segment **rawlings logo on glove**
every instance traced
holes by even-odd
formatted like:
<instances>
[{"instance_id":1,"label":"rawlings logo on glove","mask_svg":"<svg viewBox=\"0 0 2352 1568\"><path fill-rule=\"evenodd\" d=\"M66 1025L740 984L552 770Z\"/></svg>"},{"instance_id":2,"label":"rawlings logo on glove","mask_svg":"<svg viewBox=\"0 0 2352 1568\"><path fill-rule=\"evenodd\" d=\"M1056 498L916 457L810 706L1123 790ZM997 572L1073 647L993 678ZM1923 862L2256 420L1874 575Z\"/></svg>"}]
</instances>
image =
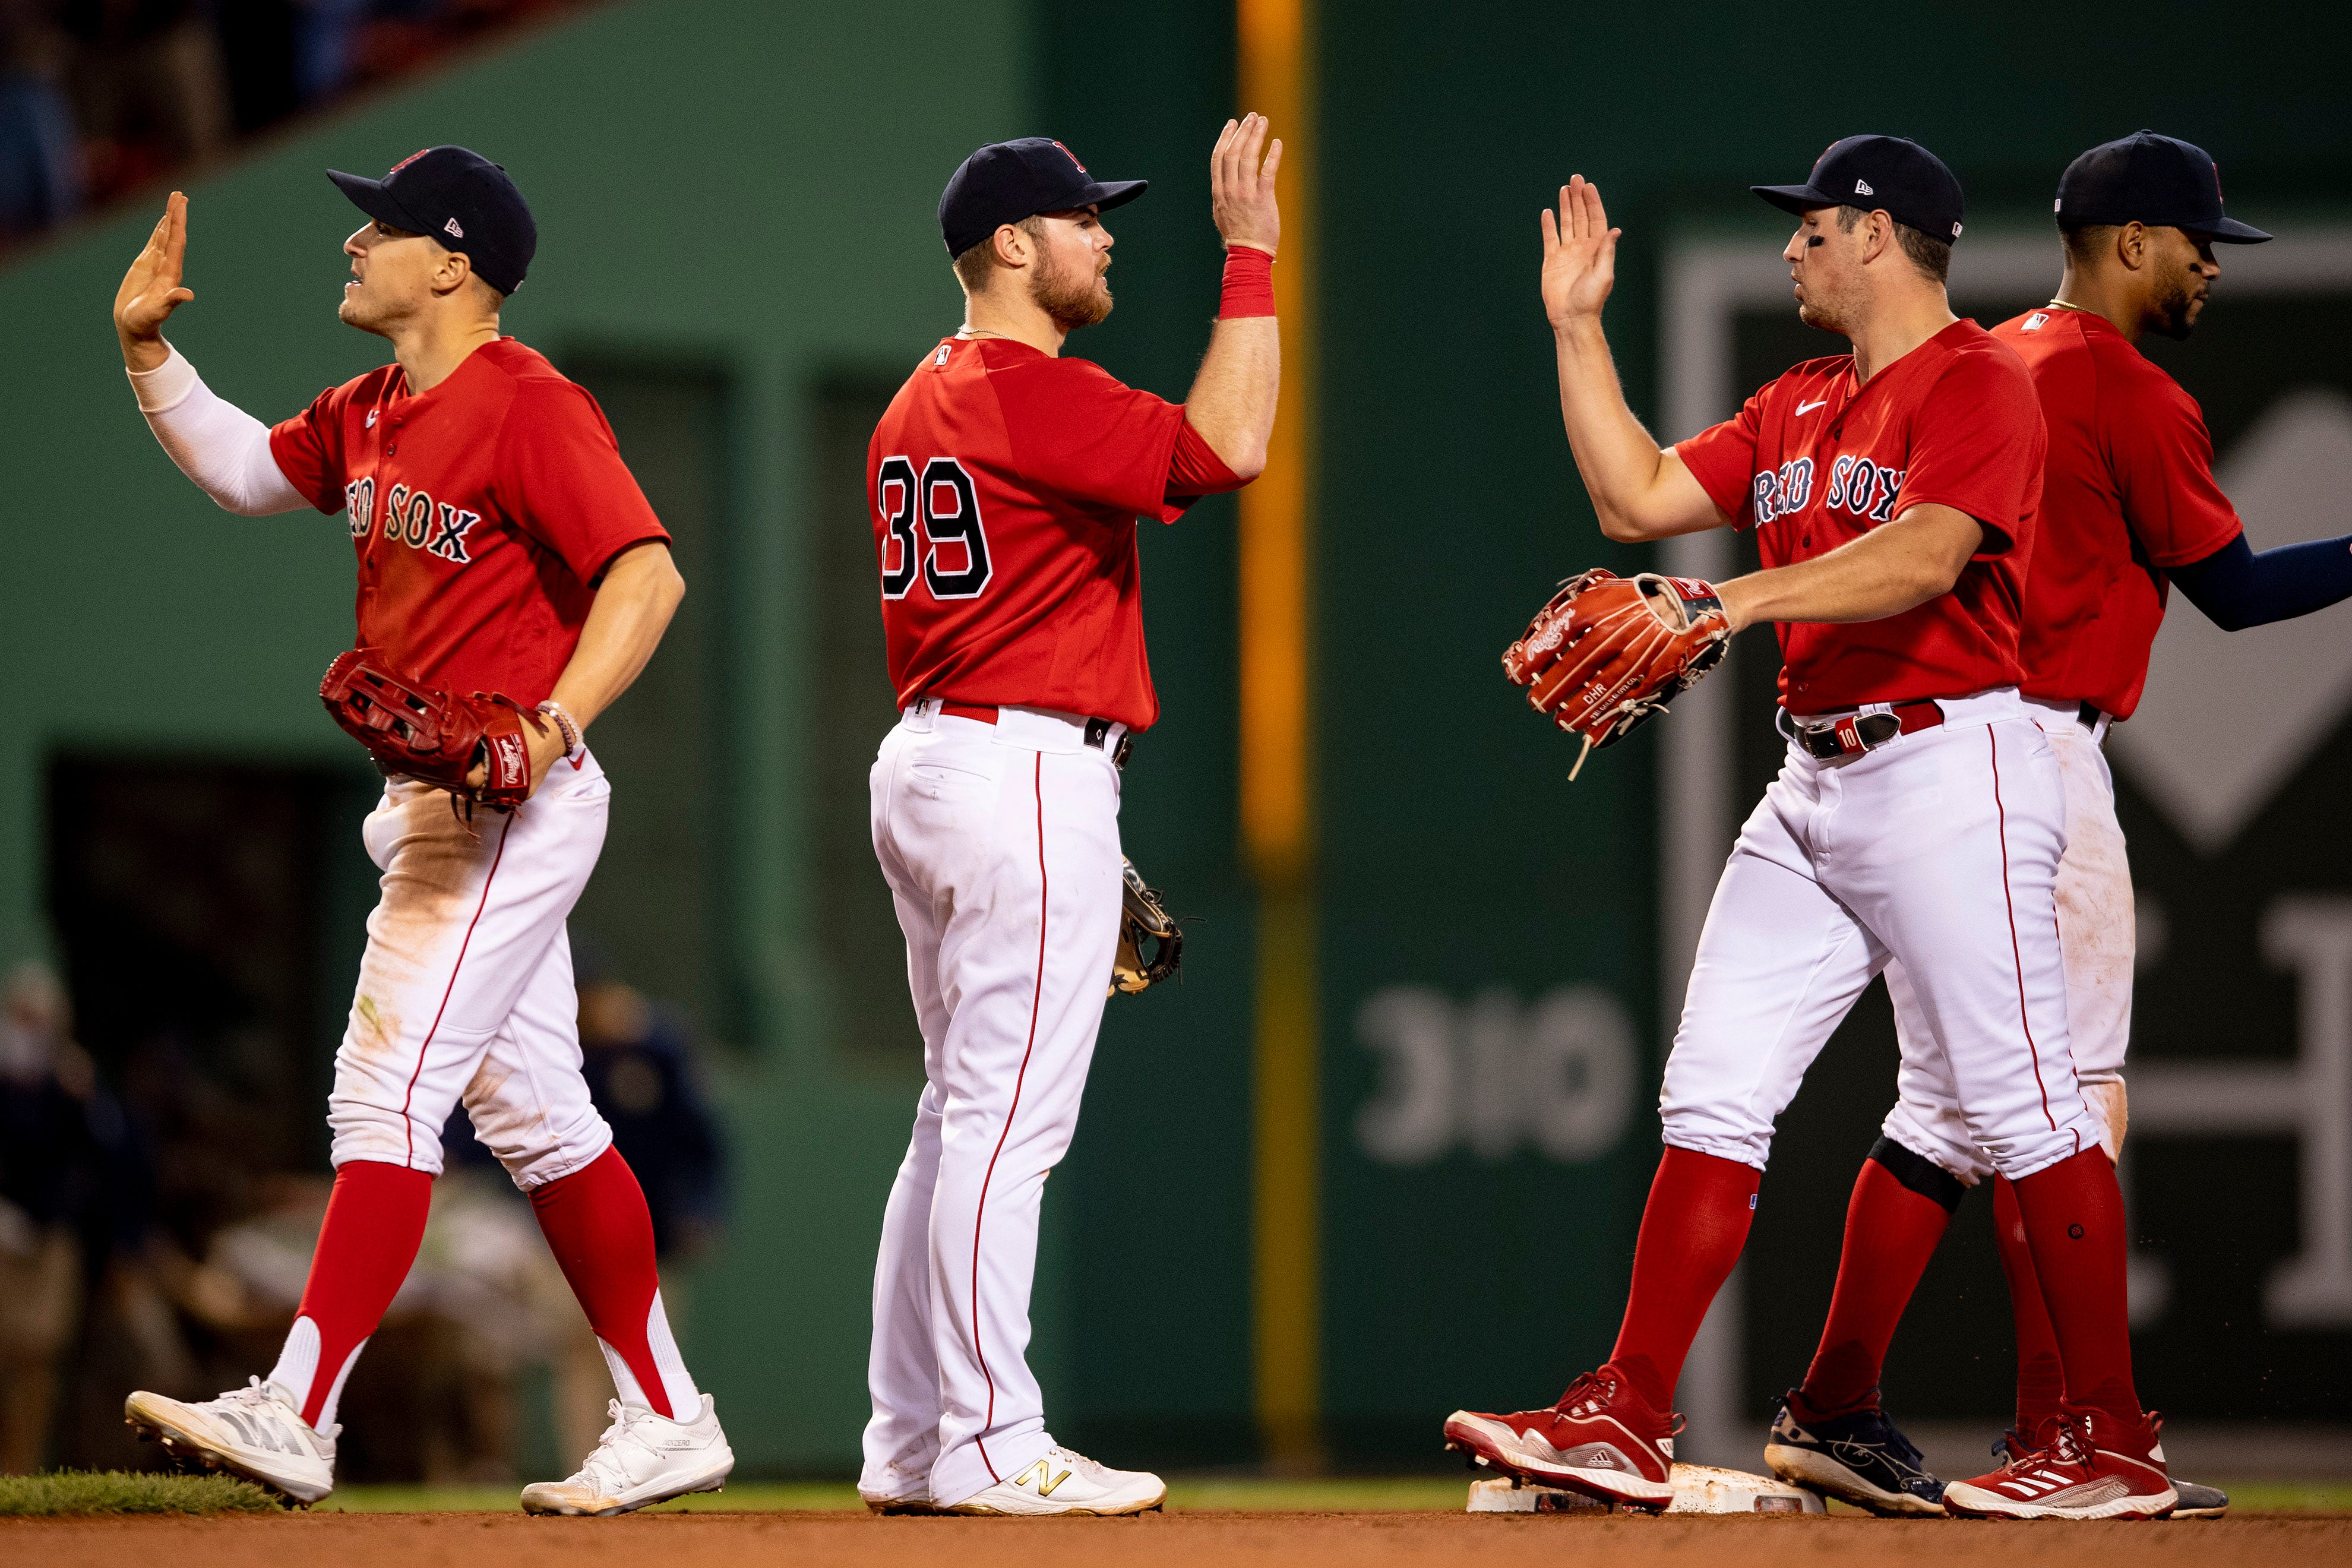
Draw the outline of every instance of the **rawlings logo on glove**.
<instances>
[{"instance_id":1,"label":"rawlings logo on glove","mask_svg":"<svg viewBox=\"0 0 2352 1568\"><path fill-rule=\"evenodd\" d=\"M545 721L503 694L475 693L470 699L425 688L379 663L374 650L361 647L339 656L326 672L319 695L338 724L361 742L384 774L404 776L449 791L457 802L509 810L529 797L532 786L526 722L535 733L545 734ZM470 777L478 764L484 772L478 784Z\"/></svg>"},{"instance_id":2,"label":"rawlings logo on glove","mask_svg":"<svg viewBox=\"0 0 2352 1568\"><path fill-rule=\"evenodd\" d=\"M1529 705L1585 742L1569 777L1573 781L1591 750L1612 744L1695 684L1721 660L1731 627L1712 584L1645 573L1625 580L1601 568L1566 581L1501 658L1507 679L1528 688Z\"/></svg>"}]
</instances>

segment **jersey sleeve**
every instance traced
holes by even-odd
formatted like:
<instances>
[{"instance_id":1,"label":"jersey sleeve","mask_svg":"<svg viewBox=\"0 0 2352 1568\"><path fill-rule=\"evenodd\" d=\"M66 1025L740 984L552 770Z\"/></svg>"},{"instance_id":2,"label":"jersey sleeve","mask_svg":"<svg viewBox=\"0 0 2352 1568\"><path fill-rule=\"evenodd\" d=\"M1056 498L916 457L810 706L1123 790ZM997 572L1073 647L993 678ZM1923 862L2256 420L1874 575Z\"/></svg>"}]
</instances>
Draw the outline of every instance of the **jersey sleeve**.
<instances>
[{"instance_id":1,"label":"jersey sleeve","mask_svg":"<svg viewBox=\"0 0 2352 1568\"><path fill-rule=\"evenodd\" d=\"M348 384L322 391L308 408L270 428L269 444L273 459L293 487L320 511L331 513L344 509L345 470L342 415L351 391Z\"/></svg>"},{"instance_id":2,"label":"jersey sleeve","mask_svg":"<svg viewBox=\"0 0 2352 1568\"><path fill-rule=\"evenodd\" d=\"M1033 361L991 372L1015 468L1029 484L1074 502L1109 507L1125 513L1171 521L1183 510L1167 502L1173 459L1183 426L1183 407L1120 383L1097 365L1085 360L1058 358Z\"/></svg>"},{"instance_id":3,"label":"jersey sleeve","mask_svg":"<svg viewBox=\"0 0 2352 1568\"><path fill-rule=\"evenodd\" d=\"M557 555L583 584L593 584L621 551L638 542L670 539L622 458L603 411L585 389L567 382L528 384L511 405L502 429L494 493L501 508L526 533Z\"/></svg>"},{"instance_id":4,"label":"jersey sleeve","mask_svg":"<svg viewBox=\"0 0 2352 1568\"><path fill-rule=\"evenodd\" d=\"M1769 385L1748 397L1739 414L1674 446L1674 449L1716 506L1730 519L1734 528L1744 529L1753 525L1753 478L1763 406L1773 387Z\"/></svg>"},{"instance_id":5,"label":"jersey sleeve","mask_svg":"<svg viewBox=\"0 0 2352 1568\"><path fill-rule=\"evenodd\" d=\"M1930 504L1948 506L1979 521L1986 533L1974 559L1997 559L2018 546L2024 520L2038 510L2047 438L2039 399L2027 369L2005 346L1997 353L1958 353L1915 411L1906 471L1901 483L1899 510Z\"/></svg>"},{"instance_id":6,"label":"jersey sleeve","mask_svg":"<svg viewBox=\"0 0 2352 1568\"><path fill-rule=\"evenodd\" d=\"M2098 411L2100 445L2109 462L2127 525L2153 564L2168 569L2203 559L2221 549L2243 531L2238 513L2211 475L2212 446L2199 407L2188 393L2162 371L2143 362L2143 371L2125 381L2102 365Z\"/></svg>"}]
</instances>

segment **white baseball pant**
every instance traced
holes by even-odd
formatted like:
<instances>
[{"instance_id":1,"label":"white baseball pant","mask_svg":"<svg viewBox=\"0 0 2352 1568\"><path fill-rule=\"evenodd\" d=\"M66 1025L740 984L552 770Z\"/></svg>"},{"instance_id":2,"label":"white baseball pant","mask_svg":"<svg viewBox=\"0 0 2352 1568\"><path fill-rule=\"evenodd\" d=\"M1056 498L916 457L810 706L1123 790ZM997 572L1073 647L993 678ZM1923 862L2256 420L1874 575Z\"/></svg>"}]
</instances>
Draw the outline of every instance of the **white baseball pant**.
<instances>
[{"instance_id":1,"label":"white baseball pant","mask_svg":"<svg viewBox=\"0 0 2352 1568\"><path fill-rule=\"evenodd\" d=\"M1743 828L1708 912L1661 1097L1664 1142L1764 1168L1777 1116L1794 1095L1806 1069L1872 978L1896 960L1904 963L1923 1026L1904 1037L1904 1077L1932 1064L1954 1084L1957 1115L2000 1170L2021 1178L2095 1143L2099 1126L2083 1101L2071 1058L2053 882L2066 838L2060 777L2046 737L2013 689L1941 702L1945 723L1826 763L1791 743L1781 772Z\"/></svg>"},{"instance_id":2,"label":"white baseball pant","mask_svg":"<svg viewBox=\"0 0 2352 1568\"><path fill-rule=\"evenodd\" d=\"M2074 1058L2110 1158L2119 1154L2122 1129L2110 1124L2110 1114L2120 1106L2120 1079L2130 1035L2136 944L2136 910L2126 844L2116 809L2113 778L2101 745L2105 722L2095 731L2081 724L2077 704L2026 699L2049 742L2063 784L2066 846L2057 871L2056 897ZM1951 1082L1931 1052L1916 1052L1906 1046L1898 1076L1898 1099L1883 1123L1884 1134L1972 1186L1991 1173L1996 1166L1970 1138ZM1927 1028L1916 994L1898 963L1886 971L1899 1038L1907 1039Z\"/></svg>"},{"instance_id":3,"label":"white baseball pant","mask_svg":"<svg viewBox=\"0 0 2352 1568\"><path fill-rule=\"evenodd\" d=\"M1038 710L1002 709L996 724L940 714L929 700L912 706L883 742L870 776L872 838L907 941L908 978L925 1047L926 1076L909 1146L887 1202L875 1278L869 1378L872 1407L859 1489L872 1498L924 1498L950 1507L1018 1472L1051 1447L1039 1386L1025 1360L1041 1200L1046 1178L1071 1143L1113 963L1121 906L1120 777L1110 755L1124 730L1112 725L1100 746L1086 745L1084 722Z\"/></svg>"},{"instance_id":4,"label":"white baseball pant","mask_svg":"<svg viewBox=\"0 0 2352 1568\"><path fill-rule=\"evenodd\" d=\"M393 780L362 830L367 851L384 874L330 1098L332 1162L375 1161L439 1173L441 1127L462 1099L479 1137L525 1191L573 1172L598 1157L613 1141L582 1076L574 983L564 922L593 868L604 837L611 786L591 754L558 763L533 796L510 813L477 809L470 823L457 816L447 793L406 780Z\"/></svg>"}]
</instances>

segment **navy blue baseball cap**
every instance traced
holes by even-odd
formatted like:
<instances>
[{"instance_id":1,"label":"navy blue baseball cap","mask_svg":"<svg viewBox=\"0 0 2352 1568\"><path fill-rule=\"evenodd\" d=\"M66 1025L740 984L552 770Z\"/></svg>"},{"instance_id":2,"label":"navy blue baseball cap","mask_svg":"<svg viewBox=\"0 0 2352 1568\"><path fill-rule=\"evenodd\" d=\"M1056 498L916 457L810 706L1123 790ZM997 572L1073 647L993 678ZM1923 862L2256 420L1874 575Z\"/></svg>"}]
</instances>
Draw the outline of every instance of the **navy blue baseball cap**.
<instances>
[{"instance_id":1,"label":"navy blue baseball cap","mask_svg":"<svg viewBox=\"0 0 2352 1568\"><path fill-rule=\"evenodd\" d=\"M943 238L950 257L960 256L1000 227L1041 214L1093 206L1105 211L1130 201L1146 192L1147 180L1098 182L1063 143L1047 138L1024 138L981 147L962 163L944 189L938 210Z\"/></svg>"},{"instance_id":2,"label":"navy blue baseball cap","mask_svg":"<svg viewBox=\"0 0 2352 1568\"><path fill-rule=\"evenodd\" d=\"M365 215L384 224L433 237L449 250L467 254L477 275L502 294L511 294L523 279L536 249L536 226L526 201L502 167L463 147L445 145L421 151L395 164L380 181L330 169L329 177Z\"/></svg>"},{"instance_id":3,"label":"navy blue baseball cap","mask_svg":"<svg viewBox=\"0 0 2352 1568\"><path fill-rule=\"evenodd\" d=\"M2061 177L2054 210L2061 227L2117 226L2136 221L2150 226L2170 226L2229 243L2259 243L2273 237L2269 234L2225 216L2218 165L2203 149L2187 142L2143 130L2131 136L2105 143L2076 157Z\"/></svg>"},{"instance_id":4,"label":"navy blue baseball cap","mask_svg":"<svg viewBox=\"0 0 2352 1568\"><path fill-rule=\"evenodd\" d=\"M1898 222L1948 244L1961 236L1964 201L1961 184L1941 160L1918 143L1895 136L1866 134L1843 138L1824 151L1803 184L1750 186L1752 191L1775 206L1796 215L1824 206L1851 205L1865 211L1885 210Z\"/></svg>"}]
</instances>

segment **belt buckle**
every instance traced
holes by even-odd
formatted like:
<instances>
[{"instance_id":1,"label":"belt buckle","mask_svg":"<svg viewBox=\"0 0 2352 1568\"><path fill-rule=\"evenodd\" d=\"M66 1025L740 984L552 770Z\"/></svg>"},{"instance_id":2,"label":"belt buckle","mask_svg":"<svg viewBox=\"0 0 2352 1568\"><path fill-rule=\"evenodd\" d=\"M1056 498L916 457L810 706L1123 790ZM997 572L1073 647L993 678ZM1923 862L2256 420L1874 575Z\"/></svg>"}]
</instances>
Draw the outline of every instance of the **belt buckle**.
<instances>
[{"instance_id":1,"label":"belt buckle","mask_svg":"<svg viewBox=\"0 0 2352 1568\"><path fill-rule=\"evenodd\" d=\"M1869 752L1902 733L1901 720L1890 712L1881 711L1847 715L1827 724L1798 727L1805 739L1805 749L1818 759L1826 761Z\"/></svg>"}]
</instances>

